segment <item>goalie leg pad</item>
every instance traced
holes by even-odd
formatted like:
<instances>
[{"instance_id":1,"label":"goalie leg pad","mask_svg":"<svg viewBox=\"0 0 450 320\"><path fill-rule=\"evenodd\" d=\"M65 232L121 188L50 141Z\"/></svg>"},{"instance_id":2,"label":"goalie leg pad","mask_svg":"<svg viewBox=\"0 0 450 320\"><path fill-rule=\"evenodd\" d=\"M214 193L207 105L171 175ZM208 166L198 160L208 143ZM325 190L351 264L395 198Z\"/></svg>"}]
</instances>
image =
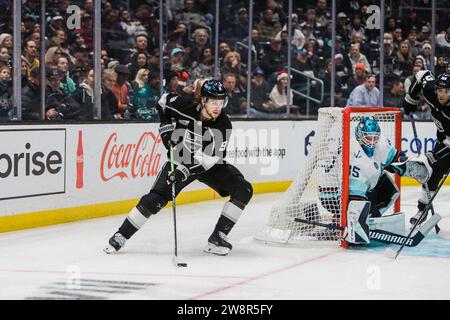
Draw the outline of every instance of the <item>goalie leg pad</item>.
<instances>
[{"instance_id":1,"label":"goalie leg pad","mask_svg":"<svg viewBox=\"0 0 450 320\"><path fill-rule=\"evenodd\" d=\"M368 218L368 225L370 230L380 230L389 232L395 234L403 235L405 232L405 216L403 212L402 212L375 218Z\"/></svg>"},{"instance_id":2,"label":"goalie leg pad","mask_svg":"<svg viewBox=\"0 0 450 320\"><path fill-rule=\"evenodd\" d=\"M347 217L347 222L346 233L344 237L344 240L350 243L355 244L366 244L370 243L369 228L367 222L370 210L370 201L353 200L348 204Z\"/></svg>"}]
</instances>

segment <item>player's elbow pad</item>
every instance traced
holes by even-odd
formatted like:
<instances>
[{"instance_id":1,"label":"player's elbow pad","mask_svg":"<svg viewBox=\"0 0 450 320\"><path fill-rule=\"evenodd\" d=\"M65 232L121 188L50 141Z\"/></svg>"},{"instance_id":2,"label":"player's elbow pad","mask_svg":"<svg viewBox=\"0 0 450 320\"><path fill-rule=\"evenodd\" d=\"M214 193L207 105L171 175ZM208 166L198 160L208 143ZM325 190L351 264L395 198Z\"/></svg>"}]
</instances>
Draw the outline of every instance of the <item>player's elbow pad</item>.
<instances>
[{"instance_id":1,"label":"player's elbow pad","mask_svg":"<svg viewBox=\"0 0 450 320\"><path fill-rule=\"evenodd\" d=\"M430 165L426 156L422 155L421 156L409 159L405 162L401 163L399 162L391 164L391 168L397 173L401 176L409 177L415 179L422 184L426 183L431 176L433 171Z\"/></svg>"}]
</instances>

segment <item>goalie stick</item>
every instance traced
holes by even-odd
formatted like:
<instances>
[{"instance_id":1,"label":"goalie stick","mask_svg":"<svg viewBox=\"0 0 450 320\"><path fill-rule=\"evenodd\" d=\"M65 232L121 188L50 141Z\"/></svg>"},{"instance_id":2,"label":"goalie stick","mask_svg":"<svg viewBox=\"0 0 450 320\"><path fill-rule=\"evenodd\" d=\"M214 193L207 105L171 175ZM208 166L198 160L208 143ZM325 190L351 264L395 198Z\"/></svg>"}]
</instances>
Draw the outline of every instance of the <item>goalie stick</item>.
<instances>
[{"instance_id":1,"label":"goalie stick","mask_svg":"<svg viewBox=\"0 0 450 320\"><path fill-rule=\"evenodd\" d=\"M371 240L388 244L396 244L401 245L405 242L405 246L414 247L418 245L428 233L437 223L441 218L437 213L423 225L414 236L408 238L404 236L386 231L382 230L370 230L369 233L370 240ZM295 218L295 221L303 223L326 228L332 230L336 230L343 231L346 229L343 227L331 224L326 224L299 218Z\"/></svg>"},{"instance_id":2,"label":"goalie stick","mask_svg":"<svg viewBox=\"0 0 450 320\"><path fill-rule=\"evenodd\" d=\"M417 226L418 226L419 222L429 209L434 199L447 178L450 171L450 169L449 169L444 176L440 182L436 191L433 195L429 201L429 202L422 213L421 217L417 220L407 237L399 249L396 251L391 248L387 248L384 253L388 257L392 259L396 259L405 246L406 242L411 236L411 235ZM434 217L439 217L439 218L438 222L440 219L440 215L436 214L430 218L424 225L424 226L428 224L429 221L433 220ZM418 230L422 229L422 227Z\"/></svg>"}]
</instances>

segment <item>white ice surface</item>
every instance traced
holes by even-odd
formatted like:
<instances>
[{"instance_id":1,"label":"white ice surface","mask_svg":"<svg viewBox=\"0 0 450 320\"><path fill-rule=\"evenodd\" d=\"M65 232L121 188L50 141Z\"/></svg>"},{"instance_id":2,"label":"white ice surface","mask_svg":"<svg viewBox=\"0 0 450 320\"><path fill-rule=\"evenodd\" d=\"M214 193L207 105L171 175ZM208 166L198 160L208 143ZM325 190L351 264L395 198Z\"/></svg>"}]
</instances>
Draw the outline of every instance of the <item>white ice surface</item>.
<instances>
[{"instance_id":1,"label":"white ice surface","mask_svg":"<svg viewBox=\"0 0 450 320\"><path fill-rule=\"evenodd\" d=\"M432 232L418 247L406 249L395 262L383 256L384 245L362 250L346 250L335 247L321 248L308 248L269 246L253 240L254 236L267 221L271 206L281 194L256 195L229 236L234 248L227 257L214 256L201 252L218 218L224 201L218 200L178 207L179 253L189 268L175 268L171 261L173 253L173 222L170 208L150 218L146 225L130 240L118 255L106 255L102 250L108 239L122 223L125 215L15 232L0 234L0 299L56 299L276 299L450 299L450 241L441 239ZM436 198L436 211L444 217L440 224L443 229L450 230L450 187L445 187ZM418 187L403 188L402 207L408 217L415 213L416 200L419 194Z\"/></svg>"}]
</instances>

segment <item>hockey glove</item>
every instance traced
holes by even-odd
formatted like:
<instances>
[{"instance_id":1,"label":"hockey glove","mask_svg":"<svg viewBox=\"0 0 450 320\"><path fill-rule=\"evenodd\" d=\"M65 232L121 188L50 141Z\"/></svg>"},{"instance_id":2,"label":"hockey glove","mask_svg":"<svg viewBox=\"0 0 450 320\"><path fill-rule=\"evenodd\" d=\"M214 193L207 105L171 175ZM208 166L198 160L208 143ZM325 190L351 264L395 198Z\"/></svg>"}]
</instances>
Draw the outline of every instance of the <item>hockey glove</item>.
<instances>
[{"instance_id":1,"label":"hockey glove","mask_svg":"<svg viewBox=\"0 0 450 320\"><path fill-rule=\"evenodd\" d=\"M403 100L403 104L402 106L404 110L405 114L409 116L410 114L415 112L417 108L417 106L408 102L405 100Z\"/></svg>"},{"instance_id":2,"label":"hockey glove","mask_svg":"<svg viewBox=\"0 0 450 320\"><path fill-rule=\"evenodd\" d=\"M169 150L172 145L173 148L176 144L176 142L172 140L172 133L173 133L175 129L175 125L171 123L163 125L159 128L160 135L163 143L167 150Z\"/></svg>"},{"instance_id":3,"label":"hockey glove","mask_svg":"<svg viewBox=\"0 0 450 320\"><path fill-rule=\"evenodd\" d=\"M182 182L184 179L184 174L179 170L177 169L172 172L169 172L167 179L167 184L169 185L173 185L171 184Z\"/></svg>"},{"instance_id":4,"label":"hockey glove","mask_svg":"<svg viewBox=\"0 0 450 320\"><path fill-rule=\"evenodd\" d=\"M448 148L450 148L450 136L446 136L446 138L447 139L443 140L443 142Z\"/></svg>"}]
</instances>

